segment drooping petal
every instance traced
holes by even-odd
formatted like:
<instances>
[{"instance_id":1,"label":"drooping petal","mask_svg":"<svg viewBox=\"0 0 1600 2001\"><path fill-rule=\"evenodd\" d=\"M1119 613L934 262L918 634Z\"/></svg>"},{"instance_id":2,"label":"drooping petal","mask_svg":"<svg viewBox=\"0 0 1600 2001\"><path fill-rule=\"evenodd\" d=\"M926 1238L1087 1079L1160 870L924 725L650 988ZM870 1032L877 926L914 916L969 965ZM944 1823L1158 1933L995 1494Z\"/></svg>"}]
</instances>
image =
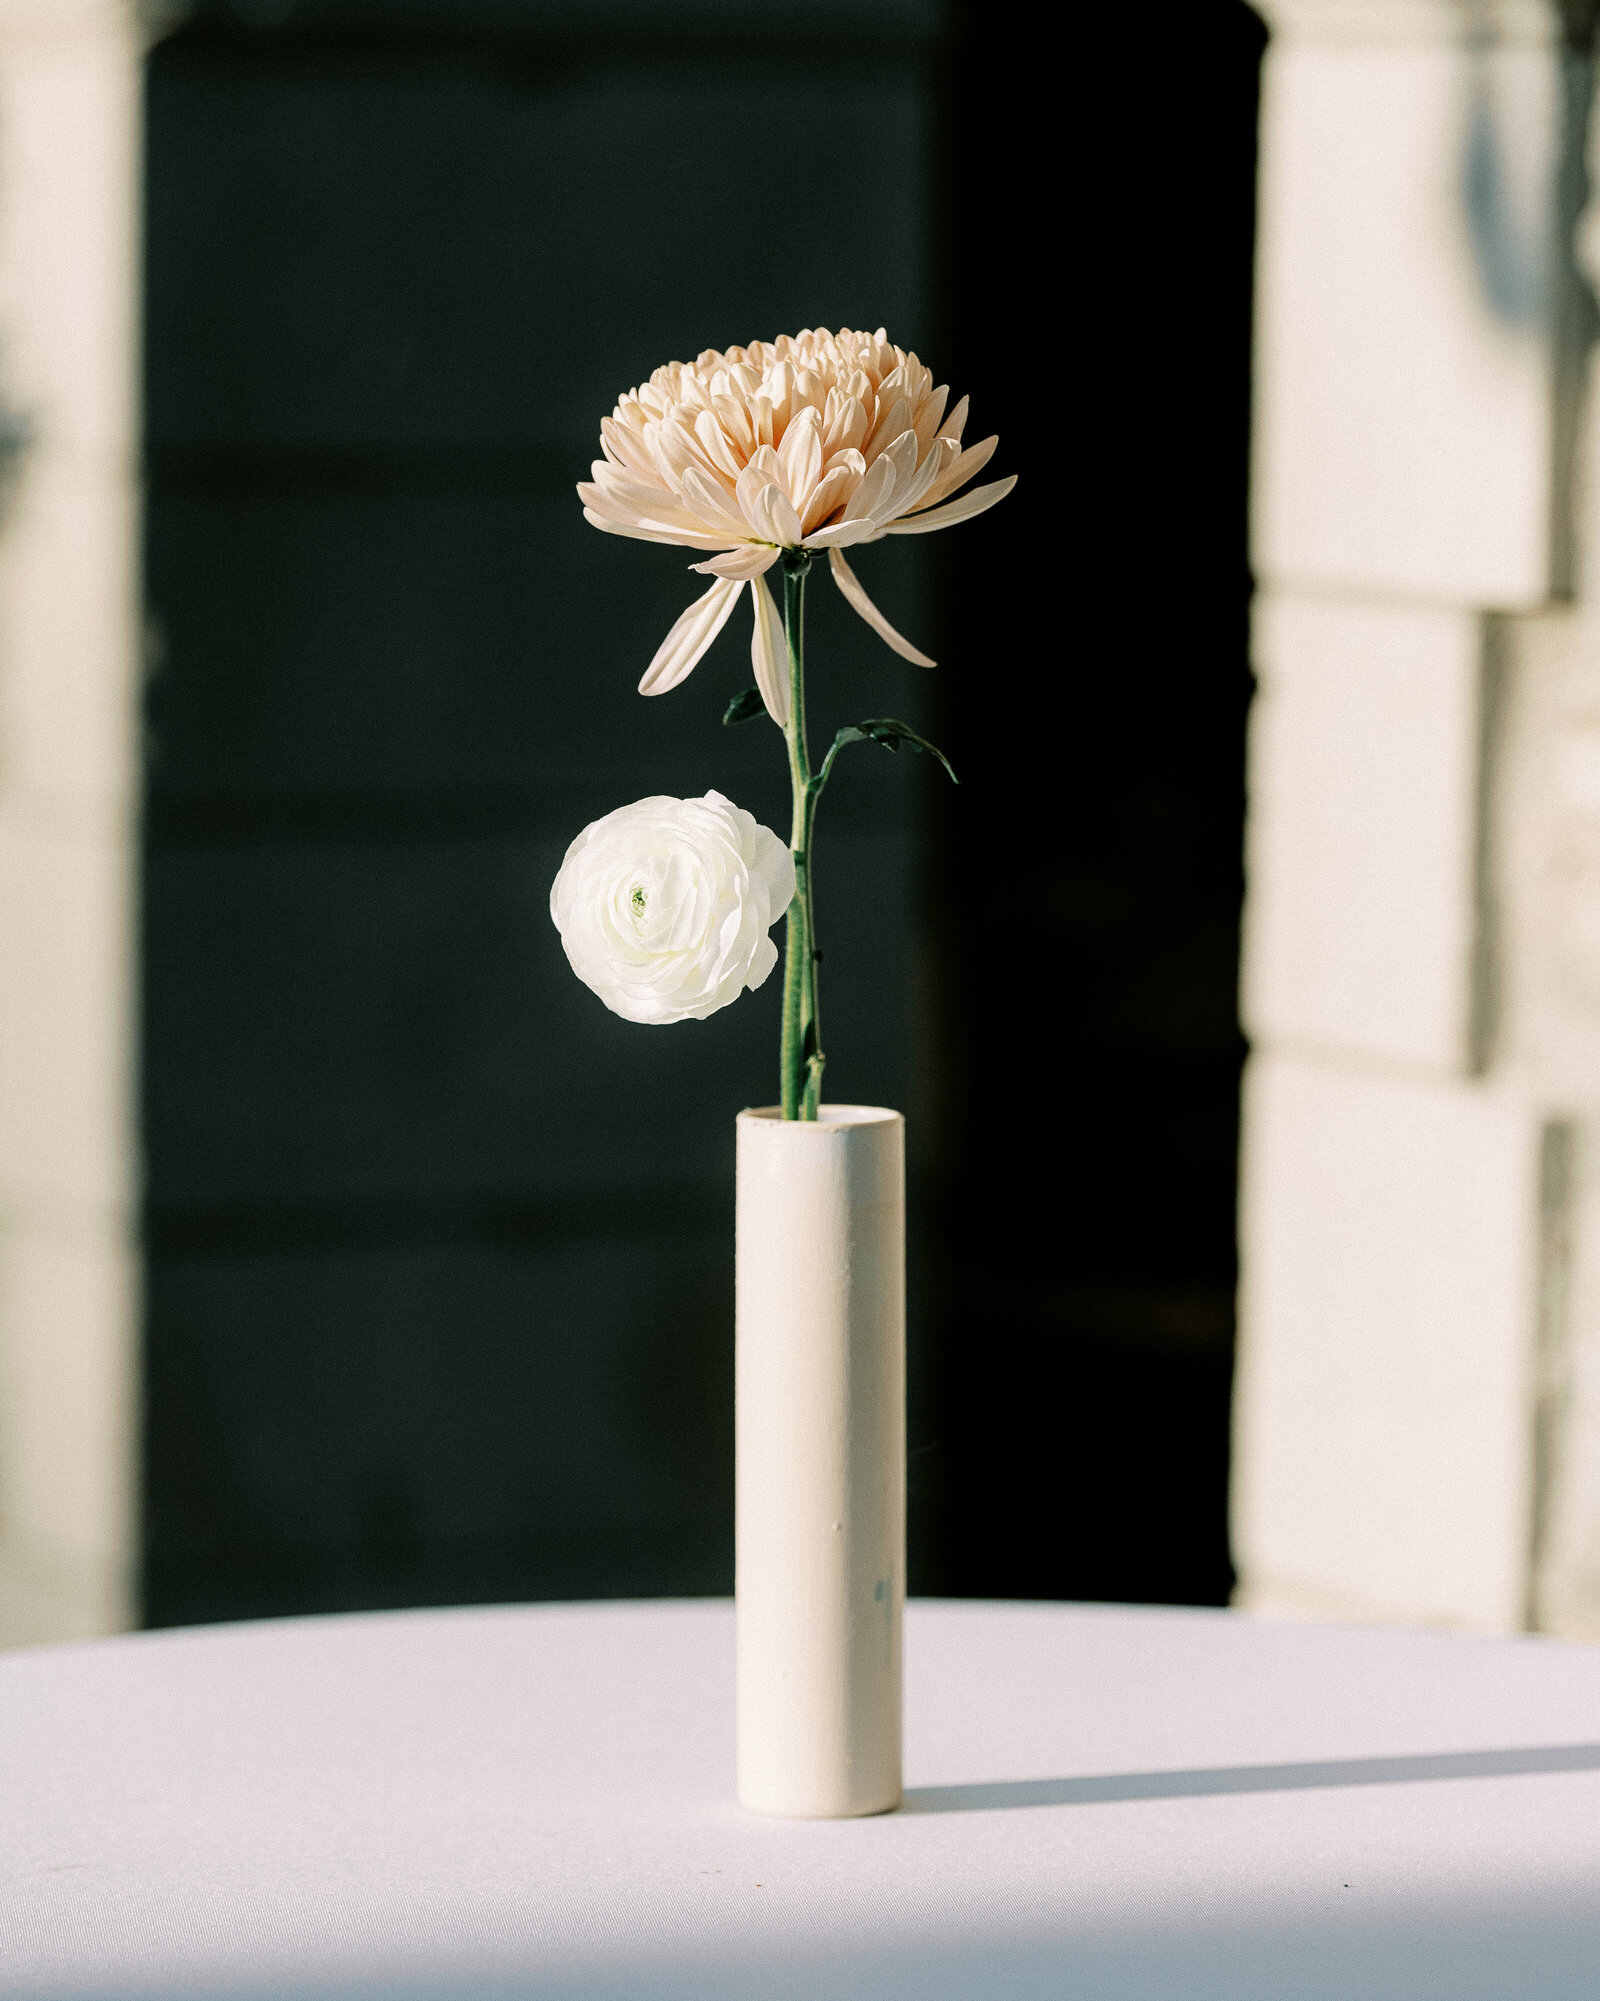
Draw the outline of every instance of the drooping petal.
<instances>
[{"instance_id":1,"label":"drooping petal","mask_svg":"<svg viewBox=\"0 0 1600 2001\"><path fill-rule=\"evenodd\" d=\"M891 648L903 657L923 667L933 668L936 662L916 648L891 625L869 598L838 547L829 547L829 558L835 581L848 602Z\"/></svg>"},{"instance_id":2,"label":"drooping petal","mask_svg":"<svg viewBox=\"0 0 1600 2001\"><path fill-rule=\"evenodd\" d=\"M688 566L694 572L743 581L763 573L778 559L778 550L768 544L745 542L736 547L704 562Z\"/></svg>"},{"instance_id":3,"label":"drooping petal","mask_svg":"<svg viewBox=\"0 0 1600 2001\"><path fill-rule=\"evenodd\" d=\"M753 576L750 581L754 615L751 654L754 677L769 715L781 728L786 726L789 714L789 678L787 668L787 650L782 620L763 576Z\"/></svg>"},{"instance_id":4,"label":"drooping petal","mask_svg":"<svg viewBox=\"0 0 1600 2001\"><path fill-rule=\"evenodd\" d=\"M639 693L649 696L665 693L685 679L715 639L728 618L743 586L738 580L720 578L680 616L666 636L639 684Z\"/></svg>"},{"instance_id":5,"label":"drooping petal","mask_svg":"<svg viewBox=\"0 0 1600 2001\"><path fill-rule=\"evenodd\" d=\"M1002 480L971 491L927 512L890 523L885 532L889 534L920 534L953 525L982 513L1005 497L1015 487L1017 476L1013 475Z\"/></svg>"}]
</instances>

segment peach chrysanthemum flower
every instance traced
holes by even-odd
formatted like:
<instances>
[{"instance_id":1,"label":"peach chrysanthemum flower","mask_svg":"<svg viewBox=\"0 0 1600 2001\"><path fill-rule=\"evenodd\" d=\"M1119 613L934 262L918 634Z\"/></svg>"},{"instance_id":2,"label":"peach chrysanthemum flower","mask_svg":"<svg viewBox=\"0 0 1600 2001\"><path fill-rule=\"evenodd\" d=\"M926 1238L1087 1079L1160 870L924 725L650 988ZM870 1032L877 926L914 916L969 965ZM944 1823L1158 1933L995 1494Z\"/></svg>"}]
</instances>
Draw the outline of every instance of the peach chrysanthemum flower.
<instances>
[{"instance_id":1,"label":"peach chrysanthemum flower","mask_svg":"<svg viewBox=\"0 0 1600 2001\"><path fill-rule=\"evenodd\" d=\"M787 550L827 548L835 580L851 605L895 651L921 666L935 665L895 630L869 599L841 551L851 544L936 530L978 515L1004 497L1016 483L1013 476L951 498L987 462L999 441L995 436L962 450L967 398L945 416L948 394L916 356L892 344L881 327L873 334L819 329L700 355L693 364L668 363L623 397L601 427L603 458L592 465L593 481L578 486L587 521L606 532L717 553L692 567L715 578L710 589L675 622L640 682L641 694L662 694L686 679L726 622L743 585L749 582L754 610L752 667L768 712L782 726L790 704L781 619L762 574Z\"/></svg>"}]
</instances>

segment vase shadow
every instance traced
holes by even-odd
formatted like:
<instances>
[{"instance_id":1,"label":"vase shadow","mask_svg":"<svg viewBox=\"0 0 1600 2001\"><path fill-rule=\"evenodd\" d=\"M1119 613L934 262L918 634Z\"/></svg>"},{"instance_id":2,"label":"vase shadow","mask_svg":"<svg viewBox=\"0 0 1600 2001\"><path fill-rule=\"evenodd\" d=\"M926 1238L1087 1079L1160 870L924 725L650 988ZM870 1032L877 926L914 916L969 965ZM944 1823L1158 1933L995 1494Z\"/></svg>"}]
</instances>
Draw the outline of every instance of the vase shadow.
<instances>
[{"instance_id":1,"label":"vase shadow","mask_svg":"<svg viewBox=\"0 0 1600 2001\"><path fill-rule=\"evenodd\" d=\"M1289 1763L971 1783L907 1789L901 1812L917 1814L1047 1807L1471 1779L1600 1771L1600 1743L1591 1743Z\"/></svg>"}]
</instances>

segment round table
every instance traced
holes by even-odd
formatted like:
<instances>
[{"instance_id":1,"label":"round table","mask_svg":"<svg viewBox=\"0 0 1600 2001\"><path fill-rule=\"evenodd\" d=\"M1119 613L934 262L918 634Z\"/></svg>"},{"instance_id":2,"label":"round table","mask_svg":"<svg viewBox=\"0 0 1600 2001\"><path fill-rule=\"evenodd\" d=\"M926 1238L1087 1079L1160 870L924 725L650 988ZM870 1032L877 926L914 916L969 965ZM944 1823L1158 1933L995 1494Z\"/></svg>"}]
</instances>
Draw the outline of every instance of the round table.
<instances>
[{"instance_id":1,"label":"round table","mask_svg":"<svg viewBox=\"0 0 1600 2001\"><path fill-rule=\"evenodd\" d=\"M1203 1611L917 1602L907 1612L907 1804L898 1814L853 1822L783 1822L744 1814L732 1800L733 1613L725 1603L665 1603L362 1615L157 1633L0 1656L0 1992L8 1996L489 1997L832 1997L1213 1996L1243 2001L1593 1996L1600 1988L1600 1648L1397 1629L1298 1625Z\"/></svg>"}]
</instances>

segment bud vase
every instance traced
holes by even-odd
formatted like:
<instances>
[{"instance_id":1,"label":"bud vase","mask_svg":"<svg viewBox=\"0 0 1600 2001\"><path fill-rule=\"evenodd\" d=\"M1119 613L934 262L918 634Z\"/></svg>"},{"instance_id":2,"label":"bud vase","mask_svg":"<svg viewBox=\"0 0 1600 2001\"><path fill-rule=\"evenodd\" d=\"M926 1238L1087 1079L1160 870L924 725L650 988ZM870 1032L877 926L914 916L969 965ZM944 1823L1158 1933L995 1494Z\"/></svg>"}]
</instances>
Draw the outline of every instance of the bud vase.
<instances>
[{"instance_id":1,"label":"bud vase","mask_svg":"<svg viewBox=\"0 0 1600 2001\"><path fill-rule=\"evenodd\" d=\"M776 1108L746 1111L737 1120L736 1376L736 1560L738 1794L747 1809L792 1817L851 1817L885 1812L900 1805L905 1522L904 1121L897 1112L870 1107L831 1106L813 1122L783 1120Z\"/></svg>"}]
</instances>

